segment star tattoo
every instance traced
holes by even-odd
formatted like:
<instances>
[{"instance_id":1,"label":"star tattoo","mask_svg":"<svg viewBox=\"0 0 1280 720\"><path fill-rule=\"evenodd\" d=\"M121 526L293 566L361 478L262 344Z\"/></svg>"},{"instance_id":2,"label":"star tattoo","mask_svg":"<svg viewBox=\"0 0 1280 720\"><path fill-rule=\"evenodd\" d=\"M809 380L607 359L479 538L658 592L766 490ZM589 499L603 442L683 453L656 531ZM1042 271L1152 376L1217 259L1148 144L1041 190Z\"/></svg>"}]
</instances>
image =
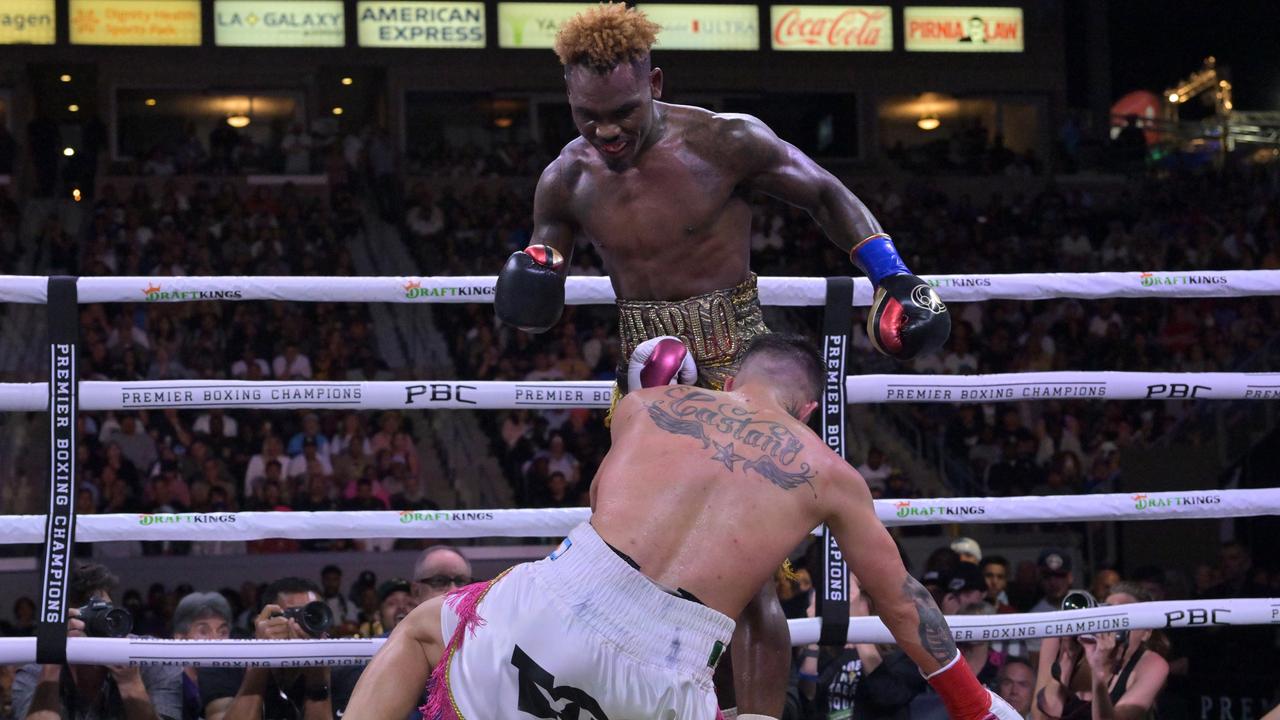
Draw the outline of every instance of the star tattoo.
<instances>
[{"instance_id":1,"label":"star tattoo","mask_svg":"<svg viewBox=\"0 0 1280 720\"><path fill-rule=\"evenodd\" d=\"M735 462L746 460L744 456L739 455L734 452L734 446L732 442L726 445L722 445L712 440L712 444L716 447L716 451L712 459L723 463L727 469L732 471L736 469Z\"/></svg>"}]
</instances>

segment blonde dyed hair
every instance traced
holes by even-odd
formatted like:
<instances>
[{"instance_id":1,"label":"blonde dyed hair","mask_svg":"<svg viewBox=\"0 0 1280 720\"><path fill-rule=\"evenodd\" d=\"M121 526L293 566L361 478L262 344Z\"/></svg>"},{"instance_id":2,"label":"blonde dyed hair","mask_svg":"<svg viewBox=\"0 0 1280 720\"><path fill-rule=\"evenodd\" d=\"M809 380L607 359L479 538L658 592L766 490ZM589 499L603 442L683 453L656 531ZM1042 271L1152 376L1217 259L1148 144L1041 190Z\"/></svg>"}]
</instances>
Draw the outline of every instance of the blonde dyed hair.
<instances>
[{"instance_id":1,"label":"blonde dyed hair","mask_svg":"<svg viewBox=\"0 0 1280 720\"><path fill-rule=\"evenodd\" d=\"M621 64L641 60L648 56L660 26L647 18L643 12L619 2L601 3L580 13L564 23L558 32L554 48L562 64L566 66L584 65L602 73Z\"/></svg>"}]
</instances>

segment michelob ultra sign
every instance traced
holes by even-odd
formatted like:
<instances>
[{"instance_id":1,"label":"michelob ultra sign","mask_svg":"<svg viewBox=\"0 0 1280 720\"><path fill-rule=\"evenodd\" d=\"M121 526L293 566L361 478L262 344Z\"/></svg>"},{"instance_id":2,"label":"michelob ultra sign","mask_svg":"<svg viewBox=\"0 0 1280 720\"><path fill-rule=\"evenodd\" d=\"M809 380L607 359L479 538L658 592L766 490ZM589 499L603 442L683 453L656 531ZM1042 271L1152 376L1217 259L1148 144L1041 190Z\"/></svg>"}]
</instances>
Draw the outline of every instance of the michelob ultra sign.
<instances>
[{"instance_id":1,"label":"michelob ultra sign","mask_svg":"<svg viewBox=\"0 0 1280 720\"><path fill-rule=\"evenodd\" d=\"M525 49L549 49L553 47L556 35L561 24L580 12L595 6L590 3L498 2L498 43L500 48Z\"/></svg>"},{"instance_id":2,"label":"michelob ultra sign","mask_svg":"<svg viewBox=\"0 0 1280 720\"><path fill-rule=\"evenodd\" d=\"M345 10L341 0L216 0L214 4L214 28L215 44L219 46L260 47L342 47L345 43Z\"/></svg>"},{"instance_id":3,"label":"michelob ultra sign","mask_svg":"<svg viewBox=\"0 0 1280 720\"><path fill-rule=\"evenodd\" d=\"M361 47L443 48L484 48L486 43L485 24L485 7L483 2L412 1L378 2L361 0L357 7L358 42Z\"/></svg>"},{"instance_id":4,"label":"michelob ultra sign","mask_svg":"<svg viewBox=\"0 0 1280 720\"><path fill-rule=\"evenodd\" d=\"M646 3L639 7L648 18L662 26L654 46L660 50L759 50L759 8L755 5L672 4Z\"/></svg>"},{"instance_id":5,"label":"michelob ultra sign","mask_svg":"<svg viewBox=\"0 0 1280 720\"><path fill-rule=\"evenodd\" d=\"M771 45L773 50L794 51L891 51L893 47L893 32L892 7L885 6L772 5L771 10Z\"/></svg>"},{"instance_id":6,"label":"michelob ultra sign","mask_svg":"<svg viewBox=\"0 0 1280 720\"><path fill-rule=\"evenodd\" d=\"M6 0L0 4L0 44L30 44L51 45L55 43L55 0Z\"/></svg>"},{"instance_id":7,"label":"michelob ultra sign","mask_svg":"<svg viewBox=\"0 0 1280 720\"><path fill-rule=\"evenodd\" d=\"M909 6L904 9L904 29L905 49L909 51L954 52L1022 52L1024 48L1024 25L1022 9L1017 7L929 7Z\"/></svg>"},{"instance_id":8,"label":"michelob ultra sign","mask_svg":"<svg viewBox=\"0 0 1280 720\"><path fill-rule=\"evenodd\" d=\"M201 45L201 10L199 0L70 0L68 8L70 17L70 43L80 45L194 46Z\"/></svg>"}]
</instances>

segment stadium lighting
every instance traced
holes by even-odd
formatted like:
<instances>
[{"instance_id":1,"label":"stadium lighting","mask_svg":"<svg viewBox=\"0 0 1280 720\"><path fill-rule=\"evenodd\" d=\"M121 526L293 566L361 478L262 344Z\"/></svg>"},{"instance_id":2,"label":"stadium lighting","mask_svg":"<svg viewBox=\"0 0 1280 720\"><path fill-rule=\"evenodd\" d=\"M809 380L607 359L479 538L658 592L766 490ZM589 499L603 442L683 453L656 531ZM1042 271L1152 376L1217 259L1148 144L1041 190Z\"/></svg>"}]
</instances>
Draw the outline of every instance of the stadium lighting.
<instances>
[{"instance_id":1,"label":"stadium lighting","mask_svg":"<svg viewBox=\"0 0 1280 720\"><path fill-rule=\"evenodd\" d=\"M939 119L935 114L923 115L917 122L917 125L921 130L930 131L937 129L941 124Z\"/></svg>"},{"instance_id":2,"label":"stadium lighting","mask_svg":"<svg viewBox=\"0 0 1280 720\"><path fill-rule=\"evenodd\" d=\"M65 147L63 151L63 155L67 157L71 157L75 155L75 149L70 147Z\"/></svg>"},{"instance_id":3,"label":"stadium lighting","mask_svg":"<svg viewBox=\"0 0 1280 720\"><path fill-rule=\"evenodd\" d=\"M238 129L246 127L250 124L251 120L247 115L241 114L237 114L226 117L226 123L230 126Z\"/></svg>"},{"instance_id":4,"label":"stadium lighting","mask_svg":"<svg viewBox=\"0 0 1280 720\"><path fill-rule=\"evenodd\" d=\"M68 105L67 110L73 113L78 112L80 109L79 105L75 103Z\"/></svg>"}]
</instances>

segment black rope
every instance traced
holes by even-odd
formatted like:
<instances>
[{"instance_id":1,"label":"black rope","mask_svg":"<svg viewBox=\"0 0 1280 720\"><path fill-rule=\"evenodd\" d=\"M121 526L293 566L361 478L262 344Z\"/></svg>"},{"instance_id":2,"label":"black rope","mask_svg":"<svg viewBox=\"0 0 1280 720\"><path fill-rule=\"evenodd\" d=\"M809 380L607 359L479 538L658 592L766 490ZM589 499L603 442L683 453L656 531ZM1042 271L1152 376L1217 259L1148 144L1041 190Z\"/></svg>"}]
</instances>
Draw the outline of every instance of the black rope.
<instances>
[{"instance_id":1,"label":"black rope","mask_svg":"<svg viewBox=\"0 0 1280 720\"><path fill-rule=\"evenodd\" d=\"M76 348L79 327L76 277L49 277L47 299L48 327L50 347L49 407L50 449L49 503L45 534L41 605L38 613L36 661L42 664L63 664L66 659L66 604L73 559L76 444L76 413L78 401L77 355Z\"/></svg>"},{"instance_id":2,"label":"black rope","mask_svg":"<svg viewBox=\"0 0 1280 720\"><path fill-rule=\"evenodd\" d=\"M825 307L823 357L827 373L827 383L822 399L822 434L827 446L842 457L848 457L845 439L846 384L846 359L850 342L850 333L853 317L853 277L834 277L827 279L826 303ZM821 591L817 599L817 613L822 619L819 645L845 646L849 623L849 590L848 571L841 552L829 527L824 527L822 536L824 547L820 587Z\"/></svg>"}]
</instances>

